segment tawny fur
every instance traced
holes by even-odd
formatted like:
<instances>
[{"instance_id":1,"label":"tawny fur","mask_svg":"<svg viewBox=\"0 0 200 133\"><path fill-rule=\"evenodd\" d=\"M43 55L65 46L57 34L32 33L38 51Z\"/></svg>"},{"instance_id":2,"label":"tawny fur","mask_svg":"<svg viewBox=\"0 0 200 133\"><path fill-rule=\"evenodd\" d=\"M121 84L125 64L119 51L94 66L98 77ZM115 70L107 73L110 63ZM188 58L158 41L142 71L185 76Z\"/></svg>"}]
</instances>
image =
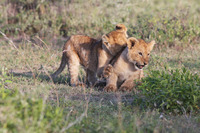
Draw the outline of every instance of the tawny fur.
<instances>
[{"instance_id":1,"label":"tawny fur","mask_svg":"<svg viewBox=\"0 0 200 133\"><path fill-rule=\"evenodd\" d=\"M103 73L105 78L107 78L107 83L105 88L104 86L104 90L107 91L116 91L118 87L119 89L124 91L127 90L131 90L133 89L135 85L134 80L139 79L141 79L143 76L143 70L141 69L147 65L148 65L150 55L150 51L152 50L155 43L155 41L151 41L150 43L146 43L146 42L140 39L138 40L132 37L128 39L127 43L128 45L127 46L120 55L121 56L118 56L116 60L104 68L104 69Z\"/></svg>"},{"instance_id":2,"label":"tawny fur","mask_svg":"<svg viewBox=\"0 0 200 133\"><path fill-rule=\"evenodd\" d=\"M94 85L97 80L97 75L100 77L102 74L104 66L106 66L110 61L122 48L126 46L127 38L126 28L124 25L120 24L115 30L105 35L103 35L101 40L97 40L87 36L79 35L74 35L70 37L69 38L64 46L62 58L60 66L56 72L51 75L53 79L61 73L64 69L67 63L68 65L68 69L70 76L70 82L72 86L76 86L83 83L78 82L79 66L81 65L85 68L86 72L86 79L88 84L93 85Z\"/></svg>"},{"instance_id":3,"label":"tawny fur","mask_svg":"<svg viewBox=\"0 0 200 133\"><path fill-rule=\"evenodd\" d=\"M125 34L128 39L127 29L125 25L121 24L117 24L116 27L116 31L125 33Z\"/></svg>"}]
</instances>

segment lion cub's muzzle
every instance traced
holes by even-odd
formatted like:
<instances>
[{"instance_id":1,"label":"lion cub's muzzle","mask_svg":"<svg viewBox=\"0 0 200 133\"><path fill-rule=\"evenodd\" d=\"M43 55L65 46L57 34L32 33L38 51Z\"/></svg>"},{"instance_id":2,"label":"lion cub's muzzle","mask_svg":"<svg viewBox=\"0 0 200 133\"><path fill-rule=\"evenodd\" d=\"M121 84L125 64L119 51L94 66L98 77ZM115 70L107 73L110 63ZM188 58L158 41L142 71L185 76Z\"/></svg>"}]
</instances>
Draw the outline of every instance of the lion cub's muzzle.
<instances>
[{"instance_id":1,"label":"lion cub's muzzle","mask_svg":"<svg viewBox=\"0 0 200 133\"><path fill-rule=\"evenodd\" d=\"M135 64L137 68L142 69L148 64L144 62L144 63L145 64L141 65L137 63Z\"/></svg>"}]
</instances>

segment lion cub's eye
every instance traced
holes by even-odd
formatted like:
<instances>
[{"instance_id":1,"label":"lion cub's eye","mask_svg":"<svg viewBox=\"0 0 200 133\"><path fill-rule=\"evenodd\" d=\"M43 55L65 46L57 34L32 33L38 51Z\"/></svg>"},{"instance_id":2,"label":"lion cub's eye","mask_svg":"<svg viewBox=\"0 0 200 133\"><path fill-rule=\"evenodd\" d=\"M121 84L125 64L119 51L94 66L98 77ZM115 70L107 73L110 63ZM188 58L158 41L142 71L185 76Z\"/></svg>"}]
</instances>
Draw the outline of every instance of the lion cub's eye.
<instances>
[{"instance_id":1,"label":"lion cub's eye","mask_svg":"<svg viewBox=\"0 0 200 133\"><path fill-rule=\"evenodd\" d=\"M139 54L141 57L143 55L140 51Z\"/></svg>"},{"instance_id":2,"label":"lion cub's eye","mask_svg":"<svg viewBox=\"0 0 200 133\"><path fill-rule=\"evenodd\" d=\"M150 55L148 52L148 57Z\"/></svg>"}]
</instances>

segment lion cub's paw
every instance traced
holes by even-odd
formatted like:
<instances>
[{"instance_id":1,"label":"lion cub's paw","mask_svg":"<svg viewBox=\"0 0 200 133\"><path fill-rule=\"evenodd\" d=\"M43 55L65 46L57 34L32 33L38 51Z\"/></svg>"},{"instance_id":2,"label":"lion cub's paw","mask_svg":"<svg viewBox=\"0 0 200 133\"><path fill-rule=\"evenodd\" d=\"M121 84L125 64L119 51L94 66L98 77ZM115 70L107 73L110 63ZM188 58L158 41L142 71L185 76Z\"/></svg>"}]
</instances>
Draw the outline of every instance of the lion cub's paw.
<instances>
[{"instance_id":1,"label":"lion cub's paw","mask_svg":"<svg viewBox=\"0 0 200 133\"><path fill-rule=\"evenodd\" d=\"M103 90L109 92L115 92L117 89L118 88L114 85L110 84L111 85L107 85L106 88L105 86Z\"/></svg>"},{"instance_id":2,"label":"lion cub's paw","mask_svg":"<svg viewBox=\"0 0 200 133\"><path fill-rule=\"evenodd\" d=\"M127 91L132 91L134 89L132 87L126 86L121 86L119 89L119 90L124 92Z\"/></svg>"},{"instance_id":3,"label":"lion cub's paw","mask_svg":"<svg viewBox=\"0 0 200 133\"><path fill-rule=\"evenodd\" d=\"M112 65L108 64L110 65L108 65L104 68L103 75L104 78L108 78L111 74L113 72L113 68Z\"/></svg>"}]
</instances>

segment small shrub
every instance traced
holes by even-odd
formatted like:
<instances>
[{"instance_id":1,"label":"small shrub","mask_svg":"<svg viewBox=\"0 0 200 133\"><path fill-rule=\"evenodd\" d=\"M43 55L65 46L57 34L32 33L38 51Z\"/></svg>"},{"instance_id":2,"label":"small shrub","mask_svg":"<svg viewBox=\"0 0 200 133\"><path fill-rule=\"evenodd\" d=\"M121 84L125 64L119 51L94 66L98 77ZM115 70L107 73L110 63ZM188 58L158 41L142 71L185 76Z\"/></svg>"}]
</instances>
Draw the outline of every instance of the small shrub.
<instances>
[{"instance_id":1,"label":"small shrub","mask_svg":"<svg viewBox=\"0 0 200 133\"><path fill-rule=\"evenodd\" d=\"M167 112L180 113L187 113L193 111L198 111L200 107L200 79L199 75L195 74L193 74L189 71L184 68L181 70L171 70L171 72L165 71L152 71L150 75L142 80L143 81L142 85L139 86L138 89L141 90L141 94L144 95L144 99L140 99L145 106L145 107L156 108L160 111Z\"/></svg>"}]
</instances>

